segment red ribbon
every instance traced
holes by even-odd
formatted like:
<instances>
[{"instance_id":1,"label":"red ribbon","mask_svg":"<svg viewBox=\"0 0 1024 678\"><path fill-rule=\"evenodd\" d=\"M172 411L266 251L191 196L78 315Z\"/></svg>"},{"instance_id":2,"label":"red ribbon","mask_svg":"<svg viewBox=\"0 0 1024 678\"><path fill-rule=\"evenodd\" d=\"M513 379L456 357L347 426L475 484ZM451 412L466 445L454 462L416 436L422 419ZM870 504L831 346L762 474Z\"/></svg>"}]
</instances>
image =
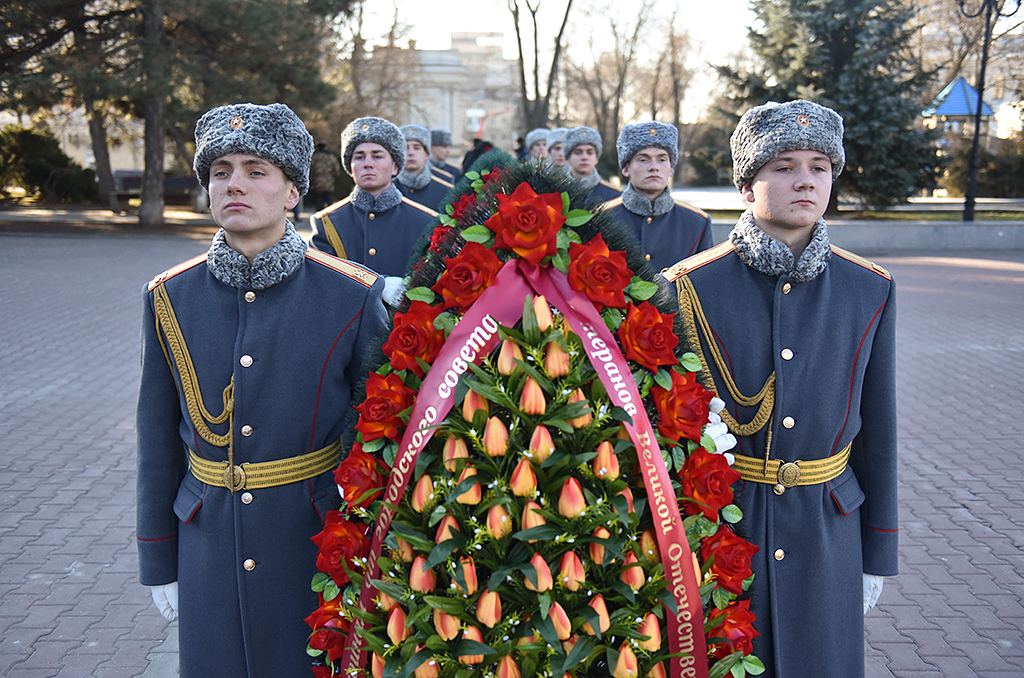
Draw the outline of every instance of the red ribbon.
<instances>
[{"instance_id":1,"label":"red ribbon","mask_svg":"<svg viewBox=\"0 0 1024 678\"><path fill-rule=\"evenodd\" d=\"M423 381L391 473L374 533L359 601L360 610L369 610L374 590L369 582L378 577L383 541L392 521L398 503L407 488L420 453L454 404L454 387L469 362L478 363L498 344L497 323L511 326L522 318L524 297L531 293L542 294L560 311L580 338L612 401L632 415L633 424L624 424L636 447L652 513L670 592L676 601L677 614L670 613L670 651L688 655L671 659L672 678L707 678L706 648L699 588L677 502L659 446L627 364L607 326L590 300L571 289L564 274L549 268L539 269L515 258L504 265L493 284L475 301L452 331ZM341 672L365 667L365 647L359 632L367 626L358 616L353 622L341 660Z\"/></svg>"}]
</instances>

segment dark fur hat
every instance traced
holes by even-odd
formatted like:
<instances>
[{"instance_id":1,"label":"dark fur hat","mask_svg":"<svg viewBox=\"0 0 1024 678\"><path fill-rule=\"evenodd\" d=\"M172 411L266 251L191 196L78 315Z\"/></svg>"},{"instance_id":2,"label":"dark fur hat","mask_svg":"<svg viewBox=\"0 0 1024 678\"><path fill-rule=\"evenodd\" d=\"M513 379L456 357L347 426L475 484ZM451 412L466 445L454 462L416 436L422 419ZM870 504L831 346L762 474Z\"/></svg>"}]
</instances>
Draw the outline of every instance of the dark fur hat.
<instances>
[{"instance_id":1,"label":"dark fur hat","mask_svg":"<svg viewBox=\"0 0 1024 678\"><path fill-rule=\"evenodd\" d=\"M620 133L616 146L620 168L626 167L635 154L645 148L654 147L662 149L669 153L671 164L674 168L678 160L678 129L674 126L655 121L630 124L624 127Z\"/></svg>"},{"instance_id":2,"label":"dark fur hat","mask_svg":"<svg viewBox=\"0 0 1024 678\"><path fill-rule=\"evenodd\" d=\"M352 175L351 166L352 156L357 146L362 143L377 143L388 151L397 167L401 169L405 167L406 144L403 134L395 124L385 119L377 117L363 117L352 121L341 134L341 144L343 156L343 167L348 174Z\"/></svg>"}]
</instances>

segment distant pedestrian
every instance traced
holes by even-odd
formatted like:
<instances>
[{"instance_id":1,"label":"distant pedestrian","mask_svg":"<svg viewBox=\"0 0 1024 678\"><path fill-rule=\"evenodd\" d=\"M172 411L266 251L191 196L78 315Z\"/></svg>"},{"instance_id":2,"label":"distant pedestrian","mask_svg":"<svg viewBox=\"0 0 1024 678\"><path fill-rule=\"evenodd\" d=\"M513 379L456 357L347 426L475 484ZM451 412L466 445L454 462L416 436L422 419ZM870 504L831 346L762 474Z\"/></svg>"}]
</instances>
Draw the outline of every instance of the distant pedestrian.
<instances>
[{"instance_id":1,"label":"distant pedestrian","mask_svg":"<svg viewBox=\"0 0 1024 678\"><path fill-rule=\"evenodd\" d=\"M629 181L620 196L604 204L623 222L629 226L640 242L644 256L655 271L660 271L687 257L710 248L713 244L711 217L707 213L673 198L671 188L673 172L678 160L678 132L675 126L653 121L627 125L622 130L617 141L618 160L622 173Z\"/></svg>"},{"instance_id":2,"label":"distant pedestrian","mask_svg":"<svg viewBox=\"0 0 1024 678\"><path fill-rule=\"evenodd\" d=\"M600 134L592 128L583 126L570 129L566 134L563 146L565 155L571 168L571 175L578 180L579 184L590 191L588 198L591 202L606 202L619 196L619 190L607 182L603 181L596 168L603 148Z\"/></svg>"},{"instance_id":3,"label":"distant pedestrian","mask_svg":"<svg viewBox=\"0 0 1024 678\"><path fill-rule=\"evenodd\" d=\"M429 162L434 169L447 173L448 177L440 177L454 184L462 174L462 170L448 162L452 147L452 131L442 128L435 128L430 131L431 136L430 155Z\"/></svg>"},{"instance_id":4,"label":"distant pedestrian","mask_svg":"<svg viewBox=\"0 0 1024 678\"><path fill-rule=\"evenodd\" d=\"M743 536L760 548L753 558L749 608L756 616L753 651L765 664L764 678L820 676L862 677L864 673L864 613L878 600L883 577L897 574L897 437L895 383L895 285L883 268L830 244L823 216L835 181L844 167L843 121L835 111L805 100L754 107L743 115L731 139L734 183L750 204L725 242L672 267L664 275L676 286L682 323L705 366L699 377L727 403L721 415L739 441L734 466L742 478L735 486L735 502L743 514Z\"/></svg>"},{"instance_id":5,"label":"distant pedestrian","mask_svg":"<svg viewBox=\"0 0 1024 678\"><path fill-rule=\"evenodd\" d=\"M431 136L428 128L418 125L406 125L399 128L406 141L406 157L405 164L395 179L395 183L402 195L437 212L443 200L453 187L452 183L439 178L431 171L428 163Z\"/></svg>"},{"instance_id":6,"label":"distant pedestrian","mask_svg":"<svg viewBox=\"0 0 1024 678\"><path fill-rule=\"evenodd\" d=\"M285 105L234 104L209 110L197 123L194 168L201 185L209 191L213 219L220 227L208 252L159 274L143 288L142 371L138 402L137 536L141 584L148 585L162 615L179 619L179 669L181 678L306 676L312 664L304 649L310 632L303 619L318 603L308 584L316 571L317 548L310 539L323 530L323 517L340 503L333 472L342 454L342 434L362 380L364 358L385 326L382 278L360 266L310 249L285 217L307 188L313 141L299 118Z\"/></svg>"},{"instance_id":7,"label":"distant pedestrian","mask_svg":"<svg viewBox=\"0 0 1024 678\"><path fill-rule=\"evenodd\" d=\"M531 157L538 160L547 157L546 143L548 130L545 128L535 128L529 132L526 136L524 145L527 150L527 157Z\"/></svg>"},{"instance_id":8,"label":"distant pedestrian","mask_svg":"<svg viewBox=\"0 0 1024 678\"><path fill-rule=\"evenodd\" d=\"M310 166L310 194L314 211L319 211L333 202L333 193L337 178L341 171L340 161L336 154L328 150L325 142L319 142L313 153Z\"/></svg>"}]
</instances>

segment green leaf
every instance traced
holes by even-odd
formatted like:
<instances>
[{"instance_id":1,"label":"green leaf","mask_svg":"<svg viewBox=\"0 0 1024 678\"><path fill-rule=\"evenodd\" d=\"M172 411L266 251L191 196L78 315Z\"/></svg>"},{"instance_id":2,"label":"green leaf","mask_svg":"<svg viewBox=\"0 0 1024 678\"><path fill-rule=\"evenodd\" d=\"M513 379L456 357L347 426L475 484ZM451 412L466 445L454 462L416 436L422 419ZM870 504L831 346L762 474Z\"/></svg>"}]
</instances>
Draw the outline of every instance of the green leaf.
<instances>
[{"instance_id":1,"label":"green leaf","mask_svg":"<svg viewBox=\"0 0 1024 678\"><path fill-rule=\"evenodd\" d=\"M717 447L714 441L714 438L707 434L706 432L702 431L701 435L700 446L704 447L704 449L711 453L717 452Z\"/></svg>"},{"instance_id":2,"label":"green leaf","mask_svg":"<svg viewBox=\"0 0 1024 678\"><path fill-rule=\"evenodd\" d=\"M568 267L571 262L568 253L564 251L559 251L551 260L551 264L559 271L564 274L568 274Z\"/></svg>"},{"instance_id":3,"label":"green leaf","mask_svg":"<svg viewBox=\"0 0 1024 678\"><path fill-rule=\"evenodd\" d=\"M764 673L765 669L764 665L760 659L753 655L749 655L742 658L741 662L745 670L752 675L759 675Z\"/></svg>"},{"instance_id":4,"label":"green leaf","mask_svg":"<svg viewBox=\"0 0 1024 678\"><path fill-rule=\"evenodd\" d=\"M669 370L663 367L660 367L654 376L654 380L657 385L666 390L672 390L672 379Z\"/></svg>"},{"instance_id":5,"label":"green leaf","mask_svg":"<svg viewBox=\"0 0 1024 678\"><path fill-rule=\"evenodd\" d=\"M422 301L431 304L434 302L436 295L430 288L424 286L420 286L406 291L406 296L412 301Z\"/></svg>"},{"instance_id":6,"label":"green leaf","mask_svg":"<svg viewBox=\"0 0 1024 678\"><path fill-rule=\"evenodd\" d=\"M632 418L626 410L621 407L616 405L611 408L610 415L613 420L629 424L633 424ZM631 444L624 441L620 441L627 445L627 446Z\"/></svg>"},{"instance_id":7,"label":"green leaf","mask_svg":"<svg viewBox=\"0 0 1024 678\"><path fill-rule=\"evenodd\" d=\"M587 223L593 218L593 213L582 209L577 209L571 211L566 214L566 225L574 228Z\"/></svg>"},{"instance_id":8,"label":"green leaf","mask_svg":"<svg viewBox=\"0 0 1024 678\"><path fill-rule=\"evenodd\" d=\"M489 247L493 242L494 232L482 224L476 224L465 229L460 233L461 237L468 242L476 242Z\"/></svg>"},{"instance_id":9,"label":"green leaf","mask_svg":"<svg viewBox=\"0 0 1024 678\"><path fill-rule=\"evenodd\" d=\"M671 450L673 465L677 472L681 472L685 465L686 457L684 450L676 445Z\"/></svg>"},{"instance_id":10,"label":"green leaf","mask_svg":"<svg viewBox=\"0 0 1024 678\"><path fill-rule=\"evenodd\" d=\"M716 607L721 610L728 606L732 599L731 595L721 587L716 587L712 592L712 600Z\"/></svg>"},{"instance_id":11,"label":"green leaf","mask_svg":"<svg viewBox=\"0 0 1024 678\"><path fill-rule=\"evenodd\" d=\"M568 212L570 205L570 200L567 192L563 191L561 194L562 202L563 206L562 213L565 214Z\"/></svg>"},{"instance_id":12,"label":"green leaf","mask_svg":"<svg viewBox=\"0 0 1024 678\"><path fill-rule=\"evenodd\" d=\"M588 605L585 605L580 608L578 612L590 625L595 632L598 639L602 639L602 633L600 627L600 617L596 610Z\"/></svg>"},{"instance_id":13,"label":"green leaf","mask_svg":"<svg viewBox=\"0 0 1024 678\"><path fill-rule=\"evenodd\" d=\"M616 332L622 323L622 314L619 310L607 307L601 311L601 315L604 320L606 325L611 332Z\"/></svg>"},{"instance_id":14,"label":"green leaf","mask_svg":"<svg viewBox=\"0 0 1024 678\"><path fill-rule=\"evenodd\" d=\"M432 608L438 609L449 614L458 616L465 612L465 603L457 599L441 596L427 595L423 597L423 601Z\"/></svg>"},{"instance_id":15,"label":"green leaf","mask_svg":"<svg viewBox=\"0 0 1024 678\"><path fill-rule=\"evenodd\" d=\"M530 529L518 531L512 534L513 538L523 541L536 540L550 540L561 534L563 530L557 526L549 525L542 525Z\"/></svg>"},{"instance_id":16,"label":"green leaf","mask_svg":"<svg viewBox=\"0 0 1024 678\"><path fill-rule=\"evenodd\" d=\"M389 440L383 436L362 444L362 448L364 452L371 453L381 450L387 442Z\"/></svg>"},{"instance_id":17,"label":"green leaf","mask_svg":"<svg viewBox=\"0 0 1024 678\"><path fill-rule=\"evenodd\" d=\"M407 660L405 660L405 665L401 667L401 671L397 673L396 678L406 678L414 673L417 668L433 657L433 652L426 648L424 648ZM385 666L384 675L388 675L388 665L399 655L392 655L389 659Z\"/></svg>"},{"instance_id":18,"label":"green leaf","mask_svg":"<svg viewBox=\"0 0 1024 678\"><path fill-rule=\"evenodd\" d=\"M424 564L424 568L432 568L447 560L451 554L467 543L466 537L456 537L444 541L440 544L434 547Z\"/></svg>"},{"instance_id":19,"label":"green leaf","mask_svg":"<svg viewBox=\"0 0 1024 678\"><path fill-rule=\"evenodd\" d=\"M311 584L312 590L316 592L323 592L327 582L331 580L331 576L322 572L318 572L313 578Z\"/></svg>"},{"instance_id":20,"label":"green leaf","mask_svg":"<svg viewBox=\"0 0 1024 678\"><path fill-rule=\"evenodd\" d=\"M644 281L640 278L634 277L632 282L625 288L625 292L636 301L642 301L650 299L657 291L658 287L655 283Z\"/></svg>"},{"instance_id":21,"label":"green leaf","mask_svg":"<svg viewBox=\"0 0 1024 678\"><path fill-rule=\"evenodd\" d=\"M702 369L702 365L698 356L694 353L690 352L685 352L680 358L680 362L683 368L688 372L697 372Z\"/></svg>"},{"instance_id":22,"label":"green leaf","mask_svg":"<svg viewBox=\"0 0 1024 678\"><path fill-rule=\"evenodd\" d=\"M556 235L556 247L561 251L565 251L568 249L569 245L568 231L563 229L558 231Z\"/></svg>"},{"instance_id":23,"label":"green leaf","mask_svg":"<svg viewBox=\"0 0 1024 678\"><path fill-rule=\"evenodd\" d=\"M736 504L731 504L721 509L722 519L731 524L738 523L742 518L742 512Z\"/></svg>"},{"instance_id":24,"label":"green leaf","mask_svg":"<svg viewBox=\"0 0 1024 678\"><path fill-rule=\"evenodd\" d=\"M327 601L331 601L340 596L341 590L331 579L325 586L323 593L324 599Z\"/></svg>"},{"instance_id":25,"label":"green leaf","mask_svg":"<svg viewBox=\"0 0 1024 678\"><path fill-rule=\"evenodd\" d=\"M463 639L457 644L455 653L457 656L472 655L481 655L488 656L497 654L497 651L489 646L478 641L467 639Z\"/></svg>"},{"instance_id":26,"label":"green leaf","mask_svg":"<svg viewBox=\"0 0 1024 678\"><path fill-rule=\"evenodd\" d=\"M381 455L381 457L389 467L393 467L398 453L398 444L389 444L384 449Z\"/></svg>"}]
</instances>

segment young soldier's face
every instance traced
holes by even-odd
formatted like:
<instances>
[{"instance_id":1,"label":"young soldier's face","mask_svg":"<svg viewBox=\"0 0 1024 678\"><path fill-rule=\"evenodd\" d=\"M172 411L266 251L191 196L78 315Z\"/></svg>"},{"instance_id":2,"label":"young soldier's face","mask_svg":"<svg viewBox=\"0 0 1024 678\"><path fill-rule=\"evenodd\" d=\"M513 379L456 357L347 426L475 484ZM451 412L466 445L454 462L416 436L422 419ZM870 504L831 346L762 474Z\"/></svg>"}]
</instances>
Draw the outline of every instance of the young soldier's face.
<instances>
[{"instance_id":1,"label":"young soldier's face","mask_svg":"<svg viewBox=\"0 0 1024 678\"><path fill-rule=\"evenodd\" d=\"M561 166L565 166L567 163L564 154L563 142L557 142L548 149L548 155L554 165Z\"/></svg>"},{"instance_id":2,"label":"young soldier's face","mask_svg":"<svg viewBox=\"0 0 1024 678\"><path fill-rule=\"evenodd\" d=\"M416 174L421 172L428 158L428 154L422 143L418 141L408 140L407 145L406 160L405 169L410 172Z\"/></svg>"},{"instance_id":3,"label":"young soldier's face","mask_svg":"<svg viewBox=\"0 0 1024 678\"><path fill-rule=\"evenodd\" d=\"M768 235L789 231L811 230L824 213L829 201L832 187L832 167L829 157L817 150L796 150L781 152L761 167L750 182L744 186L743 196L751 204L755 221Z\"/></svg>"},{"instance_id":4,"label":"young soldier's face","mask_svg":"<svg viewBox=\"0 0 1024 678\"><path fill-rule=\"evenodd\" d=\"M431 158L441 162L446 161L450 154L451 148L450 146L444 146L432 145L430 151Z\"/></svg>"},{"instance_id":5,"label":"young soldier's face","mask_svg":"<svg viewBox=\"0 0 1024 678\"><path fill-rule=\"evenodd\" d=\"M399 170L390 153L381 145L371 142L365 142L357 145L352 155L351 168L354 181L359 188L371 194L376 195L386 190Z\"/></svg>"},{"instance_id":6,"label":"young soldier's face","mask_svg":"<svg viewBox=\"0 0 1024 678\"><path fill-rule=\"evenodd\" d=\"M542 158L547 155L546 140L541 140L534 142L530 148L530 154L537 158Z\"/></svg>"},{"instance_id":7,"label":"young soldier's face","mask_svg":"<svg viewBox=\"0 0 1024 678\"><path fill-rule=\"evenodd\" d=\"M622 174L628 178L633 189L646 196L656 198L662 194L667 187L672 175L672 167L669 153L663 149L655 147L648 147L637 152L622 170Z\"/></svg>"},{"instance_id":8,"label":"young soldier's face","mask_svg":"<svg viewBox=\"0 0 1024 678\"><path fill-rule=\"evenodd\" d=\"M591 144L581 144L574 147L569 157L569 163L576 174L581 177L589 176L594 170L598 159L595 146Z\"/></svg>"},{"instance_id":9,"label":"young soldier's face","mask_svg":"<svg viewBox=\"0 0 1024 678\"><path fill-rule=\"evenodd\" d=\"M283 230L287 212L297 204L300 196L294 184L279 167L264 159L246 154L229 154L218 158L211 164L209 189L211 209L214 220L228 235L229 245L232 236L257 237L264 235L270 237L279 230Z\"/></svg>"}]
</instances>

